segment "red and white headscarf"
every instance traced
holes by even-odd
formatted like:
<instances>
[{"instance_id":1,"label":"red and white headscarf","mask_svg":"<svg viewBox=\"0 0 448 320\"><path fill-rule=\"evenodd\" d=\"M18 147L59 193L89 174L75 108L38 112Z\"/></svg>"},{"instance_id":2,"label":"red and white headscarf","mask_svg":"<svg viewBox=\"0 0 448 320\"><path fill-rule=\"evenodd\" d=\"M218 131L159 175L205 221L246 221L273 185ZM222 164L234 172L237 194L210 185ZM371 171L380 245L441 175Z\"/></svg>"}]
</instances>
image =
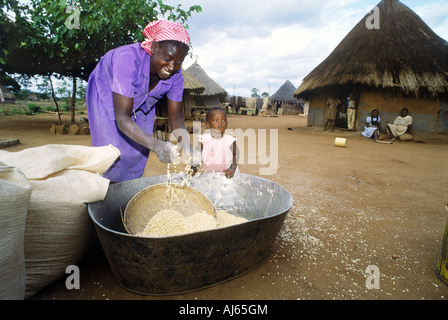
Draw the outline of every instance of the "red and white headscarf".
<instances>
[{"instance_id":1,"label":"red and white headscarf","mask_svg":"<svg viewBox=\"0 0 448 320\"><path fill-rule=\"evenodd\" d=\"M150 23L144 28L143 33L147 39L141 44L142 48L148 53L152 56L151 47L152 43L167 40L174 40L179 41L189 46L190 46L190 38L188 33L184 27L179 23L163 20L159 20Z\"/></svg>"}]
</instances>

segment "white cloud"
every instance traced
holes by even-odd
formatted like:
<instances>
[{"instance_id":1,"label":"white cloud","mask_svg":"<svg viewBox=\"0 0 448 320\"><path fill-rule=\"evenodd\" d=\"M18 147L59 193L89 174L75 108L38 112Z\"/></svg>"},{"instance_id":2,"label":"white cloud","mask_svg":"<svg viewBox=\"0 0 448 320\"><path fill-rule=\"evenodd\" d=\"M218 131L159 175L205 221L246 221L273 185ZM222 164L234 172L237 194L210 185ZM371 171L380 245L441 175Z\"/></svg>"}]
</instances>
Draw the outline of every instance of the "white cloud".
<instances>
[{"instance_id":1,"label":"white cloud","mask_svg":"<svg viewBox=\"0 0 448 320\"><path fill-rule=\"evenodd\" d=\"M443 38L448 41L448 1L434 1L423 5L415 6L414 10L433 30L437 34Z\"/></svg>"},{"instance_id":2,"label":"white cloud","mask_svg":"<svg viewBox=\"0 0 448 320\"><path fill-rule=\"evenodd\" d=\"M184 9L195 4L200 5L204 11L198 14L194 13L188 23L190 27L189 32L192 39L193 48L192 52L195 57L184 62L184 67L188 68L196 59L205 71L231 94L249 96L253 87L273 94L288 79L297 87L303 78L328 56L337 45L350 31L379 1L361 0L256 0L188 0L181 2ZM423 5L415 0L403 1L418 13L441 37L448 39L448 2L439 0L428 1ZM179 0L165 0L174 6Z\"/></svg>"}]
</instances>

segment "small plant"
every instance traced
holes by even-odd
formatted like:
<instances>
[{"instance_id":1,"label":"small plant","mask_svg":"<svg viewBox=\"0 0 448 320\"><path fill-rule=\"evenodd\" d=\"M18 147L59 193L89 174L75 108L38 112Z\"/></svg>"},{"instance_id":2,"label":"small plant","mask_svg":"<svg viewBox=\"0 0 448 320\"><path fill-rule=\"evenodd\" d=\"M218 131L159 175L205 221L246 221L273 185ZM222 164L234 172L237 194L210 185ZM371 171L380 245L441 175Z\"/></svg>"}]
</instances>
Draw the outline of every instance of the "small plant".
<instances>
[{"instance_id":1,"label":"small plant","mask_svg":"<svg viewBox=\"0 0 448 320\"><path fill-rule=\"evenodd\" d=\"M37 113L42 112L42 110L41 106L33 104L31 104L31 103L27 105L27 109L31 112L29 113Z\"/></svg>"},{"instance_id":2,"label":"small plant","mask_svg":"<svg viewBox=\"0 0 448 320\"><path fill-rule=\"evenodd\" d=\"M51 106L47 106L43 109L46 111L50 112L54 112L58 111L56 109L56 107Z\"/></svg>"},{"instance_id":3,"label":"small plant","mask_svg":"<svg viewBox=\"0 0 448 320\"><path fill-rule=\"evenodd\" d=\"M27 114L27 110L25 108L19 107L21 108L13 108L9 110L9 115L22 115Z\"/></svg>"},{"instance_id":4,"label":"small plant","mask_svg":"<svg viewBox=\"0 0 448 320\"><path fill-rule=\"evenodd\" d=\"M64 104L61 106L61 110L64 111L69 111L71 107L69 106L71 105L65 104Z\"/></svg>"}]
</instances>

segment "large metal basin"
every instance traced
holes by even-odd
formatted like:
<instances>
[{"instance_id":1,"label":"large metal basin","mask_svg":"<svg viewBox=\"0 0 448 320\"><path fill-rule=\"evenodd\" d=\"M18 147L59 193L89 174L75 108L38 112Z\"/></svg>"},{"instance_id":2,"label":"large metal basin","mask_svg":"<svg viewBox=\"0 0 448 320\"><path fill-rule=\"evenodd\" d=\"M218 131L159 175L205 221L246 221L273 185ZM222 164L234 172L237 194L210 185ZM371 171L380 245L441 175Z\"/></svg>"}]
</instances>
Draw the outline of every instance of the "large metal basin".
<instances>
[{"instance_id":1,"label":"large metal basin","mask_svg":"<svg viewBox=\"0 0 448 320\"><path fill-rule=\"evenodd\" d=\"M88 205L89 214L92 219L113 275L118 284L129 291L144 295L165 295L183 293L211 286L234 278L250 271L258 266L268 257L273 243L285 220L287 213L293 205L293 199L290 193L277 183L255 176L239 174L232 179L227 179L220 173L204 173L198 178L189 178L190 186L201 191L214 203L217 208L247 218L248 222L222 228L180 236L152 238L135 236L126 233L121 218L120 210L124 211L128 202L134 195L147 186L168 181L166 175L154 176L112 184L105 199ZM180 183L185 176L181 174L171 175L171 182Z\"/></svg>"}]
</instances>

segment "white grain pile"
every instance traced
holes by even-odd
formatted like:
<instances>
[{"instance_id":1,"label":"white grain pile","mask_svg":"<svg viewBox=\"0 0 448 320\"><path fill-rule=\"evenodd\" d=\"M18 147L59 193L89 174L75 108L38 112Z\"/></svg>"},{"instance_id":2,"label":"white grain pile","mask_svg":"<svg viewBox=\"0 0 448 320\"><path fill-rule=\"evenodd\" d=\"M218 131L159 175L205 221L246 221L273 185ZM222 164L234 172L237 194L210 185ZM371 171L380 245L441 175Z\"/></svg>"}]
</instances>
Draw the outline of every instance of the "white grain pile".
<instances>
[{"instance_id":1,"label":"white grain pile","mask_svg":"<svg viewBox=\"0 0 448 320\"><path fill-rule=\"evenodd\" d=\"M235 216L223 210L217 210L217 219L204 211L196 213L187 217L174 210L163 209L151 218L143 231L136 235L151 237L160 237L175 236L214 229L228 226L248 221L247 219Z\"/></svg>"},{"instance_id":2,"label":"white grain pile","mask_svg":"<svg viewBox=\"0 0 448 320\"><path fill-rule=\"evenodd\" d=\"M217 210L217 214L216 218L204 211L200 211L188 216L186 216L172 209L163 209L155 214L149 221L144 230L136 235L138 236L155 237L162 237L175 236L204 231L234 225L240 223L247 222L247 219L233 215L223 210ZM181 201L183 194L179 194L179 190L171 187L171 173L170 166L168 163L167 168L167 197L169 200L168 207L170 207L176 202ZM187 174L180 185L189 185L187 177L191 176L192 172L191 168L188 164L185 169Z\"/></svg>"}]
</instances>

